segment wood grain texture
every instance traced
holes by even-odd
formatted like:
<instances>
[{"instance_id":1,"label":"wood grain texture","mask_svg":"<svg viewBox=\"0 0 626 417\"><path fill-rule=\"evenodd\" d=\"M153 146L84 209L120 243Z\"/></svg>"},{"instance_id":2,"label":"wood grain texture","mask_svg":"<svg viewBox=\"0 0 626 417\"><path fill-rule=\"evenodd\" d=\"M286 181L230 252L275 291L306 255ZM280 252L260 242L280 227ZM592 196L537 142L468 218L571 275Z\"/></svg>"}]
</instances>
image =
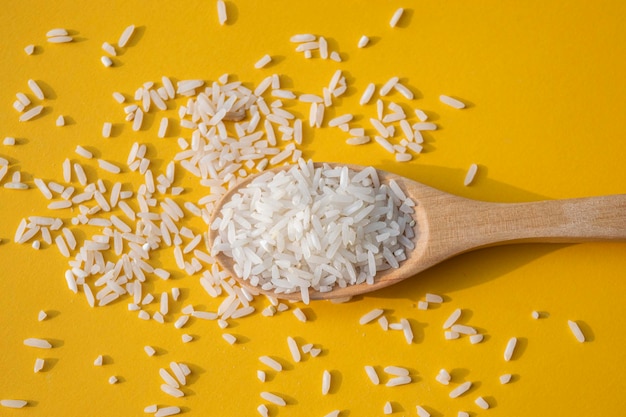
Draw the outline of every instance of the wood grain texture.
<instances>
[{"instance_id":1,"label":"wood grain texture","mask_svg":"<svg viewBox=\"0 0 626 417\"><path fill-rule=\"evenodd\" d=\"M626 241L626 194L561 200L552 200L518 203L501 203L477 201L453 195L391 173L377 170L381 181L396 180L408 196L416 202L415 223L416 246L399 268L379 272L376 276L375 283L371 285L363 284L334 289L324 293L310 291L310 299L331 299L351 297L380 289L415 276L420 272L459 254L484 247L525 242L550 243L576 243L592 241ZM220 252L216 257L217 262L242 285L254 293L262 293L286 299L300 300L300 293L277 294L252 287L234 274L232 258ZM250 176L228 192L216 206L211 223L219 213L222 205L230 199L238 190L254 180L255 176ZM211 246L219 232L210 229L209 236ZM363 170L363 166L347 165L354 171ZM278 171L290 168L285 166L273 170Z\"/></svg>"}]
</instances>

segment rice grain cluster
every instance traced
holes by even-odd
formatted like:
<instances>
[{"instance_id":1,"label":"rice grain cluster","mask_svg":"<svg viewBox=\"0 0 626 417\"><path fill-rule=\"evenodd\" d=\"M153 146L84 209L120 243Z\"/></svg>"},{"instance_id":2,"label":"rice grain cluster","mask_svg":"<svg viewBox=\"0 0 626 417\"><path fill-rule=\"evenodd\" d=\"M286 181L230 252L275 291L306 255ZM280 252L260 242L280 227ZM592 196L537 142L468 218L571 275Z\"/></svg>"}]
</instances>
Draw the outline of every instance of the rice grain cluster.
<instances>
[{"instance_id":1,"label":"rice grain cluster","mask_svg":"<svg viewBox=\"0 0 626 417\"><path fill-rule=\"evenodd\" d=\"M413 246L415 220L411 217L416 203L406 197L396 182L381 183L376 170L370 166L358 172L346 166L332 167L326 164L317 167L310 161L299 160L298 164L284 171L264 173L233 195L232 200L225 204L210 228L220 231L211 251L214 255L222 251L234 260L234 269L238 276L263 289L283 293L301 292L303 300L307 302L309 289L324 292L331 291L334 286L344 287L362 283L373 284L376 272L398 267Z\"/></svg>"}]
</instances>

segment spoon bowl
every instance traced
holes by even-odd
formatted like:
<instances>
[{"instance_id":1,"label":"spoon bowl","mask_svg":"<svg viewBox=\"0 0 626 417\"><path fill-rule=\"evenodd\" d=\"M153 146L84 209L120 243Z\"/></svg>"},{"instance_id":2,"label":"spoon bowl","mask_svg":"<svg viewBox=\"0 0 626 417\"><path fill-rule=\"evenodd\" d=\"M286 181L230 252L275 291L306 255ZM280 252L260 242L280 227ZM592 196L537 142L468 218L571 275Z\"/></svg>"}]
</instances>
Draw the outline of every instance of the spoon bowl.
<instances>
[{"instance_id":1,"label":"spoon bowl","mask_svg":"<svg viewBox=\"0 0 626 417\"><path fill-rule=\"evenodd\" d=\"M340 287L336 286L329 292L309 291L309 299L333 299L348 298L384 288L409 278L445 260L465 252L489 246L527 242L554 243L576 243L590 241L626 241L626 194L572 199L516 203L502 203L478 201L453 195L386 171L377 170L381 183L395 180L407 196L416 203L414 215L415 247L398 267L376 272L373 285L365 283ZM221 251L216 256L216 261L244 287L255 294L261 293L284 299L301 300L301 292L277 293L253 286L235 273L233 259ZM214 208L211 224L219 215L224 204L232 199L233 195L253 181L259 174L249 176L227 192ZM354 171L360 171L366 167L356 165L325 163L330 167L345 166ZM211 228L209 232L209 245L213 243L220 232ZM288 165L271 170L276 172L292 168ZM315 167L320 167L323 163L314 163Z\"/></svg>"}]
</instances>

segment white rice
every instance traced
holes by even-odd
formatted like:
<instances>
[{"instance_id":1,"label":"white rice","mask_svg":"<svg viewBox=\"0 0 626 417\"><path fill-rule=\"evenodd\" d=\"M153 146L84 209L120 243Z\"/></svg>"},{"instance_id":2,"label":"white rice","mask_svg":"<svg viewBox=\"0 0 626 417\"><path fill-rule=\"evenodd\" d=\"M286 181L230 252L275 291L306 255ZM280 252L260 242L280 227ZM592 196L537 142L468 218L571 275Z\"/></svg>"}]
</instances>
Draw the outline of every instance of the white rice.
<instances>
[{"instance_id":1,"label":"white rice","mask_svg":"<svg viewBox=\"0 0 626 417\"><path fill-rule=\"evenodd\" d=\"M458 324L454 324L451 328L452 331L460 334L469 335L476 335L477 333L476 329L470 326Z\"/></svg>"},{"instance_id":2,"label":"white rice","mask_svg":"<svg viewBox=\"0 0 626 417\"><path fill-rule=\"evenodd\" d=\"M361 96L361 100L359 100L359 105L363 106L370 102L371 99L374 94L374 91L376 91L376 85L373 83L369 83L363 92L363 95Z\"/></svg>"},{"instance_id":3,"label":"white rice","mask_svg":"<svg viewBox=\"0 0 626 417\"><path fill-rule=\"evenodd\" d=\"M392 414L393 412L393 408L391 402L387 401L384 406L383 409L383 413L386 415Z\"/></svg>"},{"instance_id":4,"label":"white rice","mask_svg":"<svg viewBox=\"0 0 626 417\"><path fill-rule=\"evenodd\" d=\"M117 56L115 55L117 54L114 46L107 42L104 42L101 47L104 51L113 56Z\"/></svg>"},{"instance_id":5,"label":"white rice","mask_svg":"<svg viewBox=\"0 0 626 417\"><path fill-rule=\"evenodd\" d=\"M578 342L582 343L586 340L585 336L579 326L575 321L569 320L567 321L568 325L573 335L574 335Z\"/></svg>"},{"instance_id":6,"label":"white rice","mask_svg":"<svg viewBox=\"0 0 626 417\"><path fill-rule=\"evenodd\" d=\"M269 392L261 392L260 395L263 399L276 405L283 406L287 405L286 404L286 400L281 397L273 393Z\"/></svg>"},{"instance_id":7,"label":"white rice","mask_svg":"<svg viewBox=\"0 0 626 417\"><path fill-rule=\"evenodd\" d=\"M295 308L293 311L293 313L299 321L304 322L308 321L307 320L307 317L303 311L299 308Z\"/></svg>"},{"instance_id":8,"label":"white rice","mask_svg":"<svg viewBox=\"0 0 626 417\"><path fill-rule=\"evenodd\" d=\"M65 119L63 115L59 115L55 122L56 126L61 127L65 125Z\"/></svg>"},{"instance_id":9,"label":"white rice","mask_svg":"<svg viewBox=\"0 0 626 417\"><path fill-rule=\"evenodd\" d=\"M446 95L440 95L439 100L443 103L456 109L461 109L465 108L465 104L461 101L459 100Z\"/></svg>"},{"instance_id":10,"label":"white rice","mask_svg":"<svg viewBox=\"0 0 626 417\"><path fill-rule=\"evenodd\" d=\"M257 69L263 68L272 61L272 59L270 55L266 54L254 64L254 67Z\"/></svg>"},{"instance_id":11,"label":"white rice","mask_svg":"<svg viewBox=\"0 0 626 417\"><path fill-rule=\"evenodd\" d=\"M430 417L431 415L428 411L421 406L417 405L416 408L417 415L420 417Z\"/></svg>"},{"instance_id":12,"label":"white rice","mask_svg":"<svg viewBox=\"0 0 626 417\"><path fill-rule=\"evenodd\" d=\"M46 319L47 317L47 313L45 311L41 310L38 314L38 321L42 321Z\"/></svg>"},{"instance_id":13,"label":"white rice","mask_svg":"<svg viewBox=\"0 0 626 417\"><path fill-rule=\"evenodd\" d=\"M165 384L173 388L179 388L180 386L179 382L164 368L160 368L159 370L159 374L164 382L165 382Z\"/></svg>"},{"instance_id":14,"label":"white rice","mask_svg":"<svg viewBox=\"0 0 626 417\"><path fill-rule=\"evenodd\" d=\"M180 296L180 289L176 287L173 287L171 290L172 298L175 300L173 301L177 301ZM195 314L194 314L194 317L199 317ZM194 313L199 313L197 312L193 311L195 312Z\"/></svg>"},{"instance_id":15,"label":"white rice","mask_svg":"<svg viewBox=\"0 0 626 417\"><path fill-rule=\"evenodd\" d=\"M114 92L113 95L114 100L119 103L121 104L125 102L125 100L126 100L124 95L118 92Z\"/></svg>"},{"instance_id":16,"label":"white rice","mask_svg":"<svg viewBox=\"0 0 626 417\"><path fill-rule=\"evenodd\" d=\"M169 121L170 120L166 117L163 117L160 122L158 133L157 137L158 136L160 138L164 138L166 135L168 127Z\"/></svg>"},{"instance_id":17,"label":"white rice","mask_svg":"<svg viewBox=\"0 0 626 417\"><path fill-rule=\"evenodd\" d=\"M55 201L48 204L47 208L51 210L57 210L64 209L72 207L72 202L70 201Z\"/></svg>"},{"instance_id":18,"label":"white rice","mask_svg":"<svg viewBox=\"0 0 626 417\"><path fill-rule=\"evenodd\" d=\"M85 172L82 166L78 163L74 163L73 166L77 179L80 184L84 186L87 185L87 177Z\"/></svg>"},{"instance_id":19,"label":"white rice","mask_svg":"<svg viewBox=\"0 0 626 417\"><path fill-rule=\"evenodd\" d=\"M359 324L362 325L366 324L372 321L377 319L379 317L384 313L384 309L374 309L363 315L359 320Z\"/></svg>"},{"instance_id":20,"label":"white rice","mask_svg":"<svg viewBox=\"0 0 626 417\"><path fill-rule=\"evenodd\" d=\"M364 368L367 375L370 380L374 385L378 385L380 382L378 375L374 367L368 365L364 367Z\"/></svg>"},{"instance_id":21,"label":"white rice","mask_svg":"<svg viewBox=\"0 0 626 417\"><path fill-rule=\"evenodd\" d=\"M143 111L139 108L137 108L134 113L130 114L134 114L133 123L133 131L137 132L137 131L141 130L141 127L143 123Z\"/></svg>"},{"instance_id":22,"label":"white rice","mask_svg":"<svg viewBox=\"0 0 626 417\"><path fill-rule=\"evenodd\" d=\"M146 345L145 347L144 345L144 352L150 357L155 355L156 351L152 346L150 346Z\"/></svg>"},{"instance_id":23,"label":"white rice","mask_svg":"<svg viewBox=\"0 0 626 417\"><path fill-rule=\"evenodd\" d=\"M464 181L464 186L469 186L474 180L476 174L478 170L478 168L477 164L471 164L466 174Z\"/></svg>"},{"instance_id":24,"label":"white rice","mask_svg":"<svg viewBox=\"0 0 626 417\"><path fill-rule=\"evenodd\" d=\"M476 398L475 403L476 405L482 409L489 409L489 403L482 397L480 396Z\"/></svg>"},{"instance_id":25,"label":"white rice","mask_svg":"<svg viewBox=\"0 0 626 417\"><path fill-rule=\"evenodd\" d=\"M103 364L103 357L102 355L98 355L94 362L93 361L94 366L102 366Z\"/></svg>"},{"instance_id":26,"label":"white rice","mask_svg":"<svg viewBox=\"0 0 626 417\"><path fill-rule=\"evenodd\" d=\"M329 392L331 385L331 373L326 370L324 370L322 378L322 395L327 395Z\"/></svg>"},{"instance_id":27,"label":"white rice","mask_svg":"<svg viewBox=\"0 0 626 417\"><path fill-rule=\"evenodd\" d=\"M314 41L316 40L316 36L312 34L295 34L297 35L293 35L290 39L290 42L297 43L309 42Z\"/></svg>"},{"instance_id":28,"label":"white rice","mask_svg":"<svg viewBox=\"0 0 626 417\"><path fill-rule=\"evenodd\" d=\"M17 100L13 102L13 106L16 111L20 112L20 113L24 111L25 107L19 100Z\"/></svg>"},{"instance_id":29,"label":"white rice","mask_svg":"<svg viewBox=\"0 0 626 417\"><path fill-rule=\"evenodd\" d=\"M386 184L374 188L371 181L378 181L377 177L369 178L377 172L371 168L361 173L353 172L346 167L331 169L325 166L316 168L309 162L299 161L297 165L277 174L269 173L257 179L238 193L232 201L224 205L212 227L220 232L214 243L214 250L222 250L235 261L235 272L253 285L264 289L288 292L302 292L302 288L328 291L335 285L350 285L362 282L372 282L376 271L399 266L405 255L404 243L410 240L397 237L414 231L409 228L414 224L410 216L399 213L399 199ZM291 207L293 197L302 203L296 208L313 220L303 228ZM242 224L255 224L254 237L245 237L252 231L236 222L222 222L222 218L230 218L237 207L237 217L246 221ZM370 226L365 228L366 232L356 245L345 246L356 237L356 228L373 223L386 233L379 233ZM369 245L377 246L373 264L369 255L355 263L351 262L355 248L367 255ZM331 217L329 222L318 210L322 207L312 199L321 199L315 190L319 187L325 200L324 213L335 212L338 218ZM295 270L293 264L306 253L307 263ZM344 223L340 216L343 211L351 224ZM404 224L404 228L392 227L390 222ZM279 229L283 240L278 240L274 237ZM314 177L319 178L314 188L311 183ZM303 245L301 250L295 248L295 242ZM234 246L232 238L236 235L238 243ZM248 242L249 247L241 248L243 242ZM362 199L370 201L370 205L364 205ZM282 192L281 187L286 187L287 193ZM258 218L268 219L259 223ZM266 263L272 267L260 267ZM391 219L387 214L391 208Z\"/></svg>"},{"instance_id":30,"label":"white rice","mask_svg":"<svg viewBox=\"0 0 626 417\"><path fill-rule=\"evenodd\" d=\"M35 96L40 100L44 100L45 98L44 94L42 90L36 81L32 79L29 79L27 83L29 87Z\"/></svg>"},{"instance_id":31,"label":"white rice","mask_svg":"<svg viewBox=\"0 0 626 417\"><path fill-rule=\"evenodd\" d=\"M66 29L62 28L53 28L55 29L51 29L46 33L46 37L63 36L69 35Z\"/></svg>"},{"instance_id":32,"label":"white rice","mask_svg":"<svg viewBox=\"0 0 626 417\"><path fill-rule=\"evenodd\" d=\"M105 138L109 138L111 134L112 127L112 123L108 122L104 122L106 123L103 123L102 132L102 136Z\"/></svg>"},{"instance_id":33,"label":"white rice","mask_svg":"<svg viewBox=\"0 0 626 417\"><path fill-rule=\"evenodd\" d=\"M391 18L389 23L392 28L396 26L402 16L404 12L404 9L402 8L398 8L394 13Z\"/></svg>"},{"instance_id":34,"label":"white rice","mask_svg":"<svg viewBox=\"0 0 626 417\"><path fill-rule=\"evenodd\" d=\"M534 319L539 319L541 316L539 312L537 311L532 311L531 313L531 317Z\"/></svg>"},{"instance_id":35,"label":"white rice","mask_svg":"<svg viewBox=\"0 0 626 417\"><path fill-rule=\"evenodd\" d=\"M36 373L40 372L44 367L45 365L45 360L40 358L37 358L34 365L33 372Z\"/></svg>"},{"instance_id":36,"label":"white rice","mask_svg":"<svg viewBox=\"0 0 626 417\"><path fill-rule=\"evenodd\" d=\"M470 381L468 381L461 384L452 390L449 394L450 398L456 398L460 396L466 392L471 388L472 384Z\"/></svg>"},{"instance_id":37,"label":"white rice","mask_svg":"<svg viewBox=\"0 0 626 417\"><path fill-rule=\"evenodd\" d=\"M100 168L111 173L115 174L119 174L122 170L117 166L110 162L100 159L98 159L98 164Z\"/></svg>"},{"instance_id":38,"label":"white rice","mask_svg":"<svg viewBox=\"0 0 626 417\"><path fill-rule=\"evenodd\" d=\"M154 417L166 417L179 414L181 411L180 407L174 406L169 406L158 409L154 415Z\"/></svg>"},{"instance_id":39,"label":"white rice","mask_svg":"<svg viewBox=\"0 0 626 417\"><path fill-rule=\"evenodd\" d=\"M225 333L221 335L223 336L222 337L225 341L231 345L235 344L237 340L237 339L234 335Z\"/></svg>"},{"instance_id":40,"label":"white rice","mask_svg":"<svg viewBox=\"0 0 626 417\"><path fill-rule=\"evenodd\" d=\"M381 87L381 88L379 92L380 96L386 96L395 86L398 82L399 81L399 77L395 76L391 78Z\"/></svg>"},{"instance_id":41,"label":"white rice","mask_svg":"<svg viewBox=\"0 0 626 417\"><path fill-rule=\"evenodd\" d=\"M425 300L430 303L441 303L444 301L442 296L436 294L428 293L425 296Z\"/></svg>"},{"instance_id":42,"label":"white rice","mask_svg":"<svg viewBox=\"0 0 626 417\"><path fill-rule=\"evenodd\" d=\"M290 336L287 337L287 342L290 353L292 357L295 362L300 362L301 358L301 355L300 350L296 341Z\"/></svg>"},{"instance_id":43,"label":"white rice","mask_svg":"<svg viewBox=\"0 0 626 417\"><path fill-rule=\"evenodd\" d=\"M165 393L173 397L177 398L184 397L184 392L177 388L175 388L167 384L161 384L160 389Z\"/></svg>"},{"instance_id":44,"label":"white rice","mask_svg":"<svg viewBox=\"0 0 626 417\"><path fill-rule=\"evenodd\" d=\"M390 378L385 385L388 387L393 387L407 384L411 382L411 377L409 376L398 376L396 377Z\"/></svg>"},{"instance_id":45,"label":"white rice","mask_svg":"<svg viewBox=\"0 0 626 417\"><path fill-rule=\"evenodd\" d=\"M334 51L330 53L330 59L333 61L338 62L342 62L342 61L341 57L337 51Z\"/></svg>"},{"instance_id":46,"label":"white rice","mask_svg":"<svg viewBox=\"0 0 626 417\"><path fill-rule=\"evenodd\" d=\"M30 105L31 103L30 99L23 93L19 92L15 94L17 99L24 107Z\"/></svg>"},{"instance_id":47,"label":"white rice","mask_svg":"<svg viewBox=\"0 0 626 417\"><path fill-rule=\"evenodd\" d=\"M266 381L266 374L265 372L261 370L257 370L257 379L259 379L259 381L264 382Z\"/></svg>"},{"instance_id":48,"label":"white rice","mask_svg":"<svg viewBox=\"0 0 626 417\"><path fill-rule=\"evenodd\" d=\"M421 310L427 310L429 305L427 301L421 300L419 300L417 306L418 309Z\"/></svg>"},{"instance_id":49,"label":"white rice","mask_svg":"<svg viewBox=\"0 0 626 417\"><path fill-rule=\"evenodd\" d=\"M14 146L16 143L16 141L14 137L5 137L3 140L3 145L8 146Z\"/></svg>"},{"instance_id":50,"label":"white rice","mask_svg":"<svg viewBox=\"0 0 626 417\"><path fill-rule=\"evenodd\" d=\"M50 342L44 339L34 338L28 338L23 341L24 345L32 347L44 349L48 349L52 348L52 346Z\"/></svg>"},{"instance_id":51,"label":"white rice","mask_svg":"<svg viewBox=\"0 0 626 417\"><path fill-rule=\"evenodd\" d=\"M24 49L25 53L28 55L32 55L35 51L35 46L31 44L28 44Z\"/></svg>"},{"instance_id":52,"label":"white rice","mask_svg":"<svg viewBox=\"0 0 626 417\"><path fill-rule=\"evenodd\" d=\"M120 36L119 40L118 41L118 46L122 48L126 46L130 40L133 34L135 29L135 25L128 25L124 30Z\"/></svg>"},{"instance_id":53,"label":"white rice","mask_svg":"<svg viewBox=\"0 0 626 417\"><path fill-rule=\"evenodd\" d=\"M0 405L7 408L21 408L25 407L28 403L28 402L24 400L7 399L4 399L0 400Z\"/></svg>"},{"instance_id":54,"label":"white rice","mask_svg":"<svg viewBox=\"0 0 626 417\"><path fill-rule=\"evenodd\" d=\"M417 131L430 131L437 130L437 126L435 123L427 122L419 122L412 125L413 129Z\"/></svg>"},{"instance_id":55,"label":"white rice","mask_svg":"<svg viewBox=\"0 0 626 417\"><path fill-rule=\"evenodd\" d=\"M263 417L269 417L269 411L266 405L264 404L260 404L257 408L257 412Z\"/></svg>"},{"instance_id":56,"label":"white rice","mask_svg":"<svg viewBox=\"0 0 626 417\"><path fill-rule=\"evenodd\" d=\"M480 334L472 334L474 335L470 335L469 339L471 344L477 344L483 341L484 337L484 335Z\"/></svg>"},{"instance_id":57,"label":"white rice","mask_svg":"<svg viewBox=\"0 0 626 417\"><path fill-rule=\"evenodd\" d=\"M403 318L400 321L405 339L407 343L407 344L411 344L413 341L414 337L410 323L408 320Z\"/></svg>"},{"instance_id":58,"label":"white rice","mask_svg":"<svg viewBox=\"0 0 626 417\"><path fill-rule=\"evenodd\" d=\"M189 318L189 316L187 315L182 315L175 321L174 326L175 328L179 329L185 326Z\"/></svg>"},{"instance_id":59,"label":"white rice","mask_svg":"<svg viewBox=\"0 0 626 417\"><path fill-rule=\"evenodd\" d=\"M328 59L328 45L326 40L322 35L318 38L320 58L324 59Z\"/></svg>"},{"instance_id":60,"label":"white rice","mask_svg":"<svg viewBox=\"0 0 626 417\"><path fill-rule=\"evenodd\" d=\"M451 376L446 369L441 369L435 378L438 382L444 385L448 385L451 379Z\"/></svg>"},{"instance_id":61,"label":"white rice","mask_svg":"<svg viewBox=\"0 0 626 417\"><path fill-rule=\"evenodd\" d=\"M389 137L389 132L386 128L381 121L375 118L370 118L370 122L379 134L381 138L385 139ZM392 151L393 153L393 148Z\"/></svg>"},{"instance_id":62,"label":"white rice","mask_svg":"<svg viewBox=\"0 0 626 417\"><path fill-rule=\"evenodd\" d=\"M397 376L408 376L409 374L409 370L403 367L395 366L386 366L384 369L385 372L392 375Z\"/></svg>"},{"instance_id":63,"label":"white rice","mask_svg":"<svg viewBox=\"0 0 626 417\"><path fill-rule=\"evenodd\" d=\"M415 109L414 112L417 117L420 121L421 122L425 122L428 118L428 116L423 110L419 109Z\"/></svg>"},{"instance_id":64,"label":"white rice","mask_svg":"<svg viewBox=\"0 0 626 417\"><path fill-rule=\"evenodd\" d=\"M328 126L331 127L336 127L343 124L350 122L353 118L353 114L345 114L336 117L330 120L329 119Z\"/></svg>"},{"instance_id":65,"label":"white rice","mask_svg":"<svg viewBox=\"0 0 626 417\"><path fill-rule=\"evenodd\" d=\"M91 152L79 145L76 146L75 152L79 155L85 158L90 159L94 156L93 155Z\"/></svg>"},{"instance_id":66,"label":"white rice","mask_svg":"<svg viewBox=\"0 0 626 417\"><path fill-rule=\"evenodd\" d=\"M217 2L217 6L218 20L220 25L224 25L227 21L227 13L226 6L223 0L218 0Z\"/></svg>"},{"instance_id":67,"label":"white rice","mask_svg":"<svg viewBox=\"0 0 626 417\"><path fill-rule=\"evenodd\" d=\"M117 383L118 382L118 378L115 376L110 376L108 380L108 383L112 385Z\"/></svg>"},{"instance_id":68,"label":"white rice","mask_svg":"<svg viewBox=\"0 0 626 417\"><path fill-rule=\"evenodd\" d=\"M43 105L39 105L32 108L20 115L18 120L21 122L28 121L34 118L39 115L42 111L43 109Z\"/></svg>"},{"instance_id":69,"label":"white rice","mask_svg":"<svg viewBox=\"0 0 626 417\"><path fill-rule=\"evenodd\" d=\"M47 41L50 43L66 43L71 42L73 41L73 37L69 36L55 36L47 38Z\"/></svg>"},{"instance_id":70,"label":"white rice","mask_svg":"<svg viewBox=\"0 0 626 417\"><path fill-rule=\"evenodd\" d=\"M470 417L470 414L468 412L460 411L459 411L457 415L457 417Z\"/></svg>"},{"instance_id":71,"label":"white rice","mask_svg":"<svg viewBox=\"0 0 626 417\"><path fill-rule=\"evenodd\" d=\"M359 49L360 48L363 48L367 46L369 42L369 38L365 35L362 35L359 40L357 45Z\"/></svg>"},{"instance_id":72,"label":"white rice","mask_svg":"<svg viewBox=\"0 0 626 417\"><path fill-rule=\"evenodd\" d=\"M504 374L499 377L499 382L502 384L507 384L511 381L512 377L512 375L507 373L508 374Z\"/></svg>"},{"instance_id":73,"label":"white rice","mask_svg":"<svg viewBox=\"0 0 626 417\"><path fill-rule=\"evenodd\" d=\"M261 362L267 366L278 372L282 371L282 366L279 362L268 356L261 356L260 358L259 356L260 363Z\"/></svg>"},{"instance_id":74,"label":"white rice","mask_svg":"<svg viewBox=\"0 0 626 417\"><path fill-rule=\"evenodd\" d=\"M360 136L358 137L352 137L347 139L346 142L349 146L350 145L356 146L365 144L370 142L371 140L369 136Z\"/></svg>"},{"instance_id":75,"label":"white rice","mask_svg":"<svg viewBox=\"0 0 626 417\"><path fill-rule=\"evenodd\" d=\"M504 353L504 360L506 361L510 361L514 353L517 342L517 338L515 337L511 337L507 343Z\"/></svg>"},{"instance_id":76,"label":"white rice","mask_svg":"<svg viewBox=\"0 0 626 417\"><path fill-rule=\"evenodd\" d=\"M448 329L452 327L457 321L460 317L462 313L462 311L460 308L456 308L450 315L446 320L443 325L443 329Z\"/></svg>"},{"instance_id":77,"label":"white rice","mask_svg":"<svg viewBox=\"0 0 626 417\"><path fill-rule=\"evenodd\" d=\"M146 406L143 411L145 412L143 413L148 413L153 414L158 411L158 406L155 404L151 404L153 405Z\"/></svg>"},{"instance_id":78,"label":"white rice","mask_svg":"<svg viewBox=\"0 0 626 417\"><path fill-rule=\"evenodd\" d=\"M101 62L105 67L109 67L113 66L113 62L111 58L107 56L101 56L101 59L100 57Z\"/></svg>"},{"instance_id":79,"label":"white rice","mask_svg":"<svg viewBox=\"0 0 626 417\"><path fill-rule=\"evenodd\" d=\"M406 98L406 99L411 100L415 97L412 91L401 83L398 83L394 85L394 89L397 91Z\"/></svg>"},{"instance_id":80,"label":"white rice","mask_svg":"<svg viewBox=\"0 0 626 417\"><path fill-rule=\"evenodd\" d=\"M50 190L44 181L39 178L35 178L33 181L43 196L49 200L52 199L52 194ZM2 179L1 176L0 179Z\"/></svg>"}]
</instances>

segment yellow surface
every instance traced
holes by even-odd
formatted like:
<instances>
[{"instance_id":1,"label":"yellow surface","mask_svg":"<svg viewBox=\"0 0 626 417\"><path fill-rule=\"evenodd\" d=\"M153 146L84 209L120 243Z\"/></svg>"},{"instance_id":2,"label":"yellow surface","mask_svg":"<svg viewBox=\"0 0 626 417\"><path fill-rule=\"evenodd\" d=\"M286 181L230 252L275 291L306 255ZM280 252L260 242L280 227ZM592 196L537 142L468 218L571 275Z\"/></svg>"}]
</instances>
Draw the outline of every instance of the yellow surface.
<instances>
[{"instance_id":1,"label":"yellow surface","mask_svg":"<svg viewBox=\"0 0 626 417\"><path fill-rule=\"evenodd\" d=\"M216 80L224 72L252 87L269 74L279 73L284 87L297 93L320 93L336 69L344 71L349 89L327 116L355 113L353 125L368 128L376 107L357 104L369 81L379 85L396 75L417 94L412 102L392 93L386 100L425 110L441 129L426 134L425 152L409 163L399 165L376 143L356 148L343 144L348 135L335 128L305 129L304 157L371 164L459 195L493 201L529 201L545 198L568 198L626 192L626 128L623 123L626 112L626 5L623 1L521 2L272 1L227 1L229 24L219 26L214 1L145 2L132 0L99 2L24 1L6 3L0 18L0 138L11 135L19 140L15 147L0 146L0 155L12 163L3 184L19 169L30 191L0 190L0 398L26 399L30 405L22 410L0 409L2 416L137 416L149 404L179 405L188 416L251 416L262 402L261 390L285 395L287 407L269 406L272 416L322 416L335 409L350 417L383 415L384 402L392 401L395 415L416 415L416 405L422 405L434 416L455 416L458 410L492 416L621 415L626 407L624 374L626 265L625 244L525 245L488 249L460 256L397 286L341 305L317 302L303 308L310 321L301 324L289 310L269 319L259 314L268 301L255 300L256 313L221 330L216 323L192 319L183 330L172 326L184 305L215 312L221 300L208 297L197 278L177 271L169 249L154 263L174 272L171 281L151 279L149 286L156 295L175 286L182 288L182 299L173 305L164 325L143 321L127 310L128 298L107 307L90 309L83 296L68 291L63 275L68 263L53 245L38 251L12 242L19 220L30 215L59 215L69 225L70 212L52 212L32 181L34 177L62 182L61 163L68 156L86 166L90 179L120 180L136 190L141 180L138 174L109 175L72 152L80 143L99 157L124 164L132 142L147 143L155 172L160 172L177 151L176 138L189 133L176 128L163 140L155 136L162 113L150 112L147 129L134 133L111 94L116 90L130 95L146 81L160 82L160 78ZM304 58L288 40L292 34L309 32L325 36L344 62ZM22 124L11 105L20 90L33 98L26 80L40 81L48 97L43 116ZM184 398L175 399L161 392L158 370L173 361L189 363L193 373ZM472 346L466 338L446 342L440 325L454 308L463 308L462 322L474 326L486 335L484 343ZM387 364L409 367L413 383L395 388L371 385L362 368L373 364L381 374ZM389 321L410 320L416 340L409 346L399 331L384 331L375 323L360 327L358 317L374 308L384 308ZM134 39L109 69L99 63L104 40L114 44L127 24L138 25ZM291 334L300 343L315 343L324 353L293 363L285 339ZM287 368L281 373L269 372L265 384L256 379L260 355L276 356ZM187 191L177 201L196 201L206 193L190 175L178 169L179 182ZM44 34L55 27L69 28L77 41L66 45L47 44ZM421 312L416 304L428 292L443 294L446 302ZM471 104L463 111L448 108L438 101L439 94L450 94ZM26 347L21 342L30 336L51 339L55 348L45 351ZM567 319L578 320L589 341L580 345L567 328ZM464 381L474 381L472 391L457 399L448 398L449 389ZM510 363L503 360L504 347L511 336L519 337L517 353ZM474 185L464 188L462 180L471 162L481 166ZM448 388L433 380L440 367L450 370L454 379ZM321 396L322 370L332 371L332 392ZM390 28L388 21L398 6L407 8L398 28ZM298 102L288 107L307 124L308 106ZM274 57L272 65L257 71L252 65L266 53ZM100 132L104 121L114 122L114 138L103 139ZM472 401L481 394L493 407L483 412ZM239 342L231 347L220 336L224 331L238 336ZM357 41L363 33L373 39L367 48L357 49ZM33 366L36 358L46 358L44 371L34 375ZM82 240L96 232L93 228L73 228ZM57 115L65 115L71 123L61 129L54 126ZM512 384L499 385L498 375L514 373ZM157 347L159 355L149 358L143 351L144 344ZM185 223L199 233L203 223L193 219ZM22 48L36 44L36 54L27 57ZM96 356L104 354L105 366L93 367ZM190 344L181 343L182 332L195 336ZM547 313L539 320L531 319L533 309ZM37 322L38 311L48 311L48 320ZM121 379L115 386L106 383L111 374ZM159 308L155 302L146 308L152 313ZM165 114L177 121L175 108Z\"/></svg>"}]
</instances>

